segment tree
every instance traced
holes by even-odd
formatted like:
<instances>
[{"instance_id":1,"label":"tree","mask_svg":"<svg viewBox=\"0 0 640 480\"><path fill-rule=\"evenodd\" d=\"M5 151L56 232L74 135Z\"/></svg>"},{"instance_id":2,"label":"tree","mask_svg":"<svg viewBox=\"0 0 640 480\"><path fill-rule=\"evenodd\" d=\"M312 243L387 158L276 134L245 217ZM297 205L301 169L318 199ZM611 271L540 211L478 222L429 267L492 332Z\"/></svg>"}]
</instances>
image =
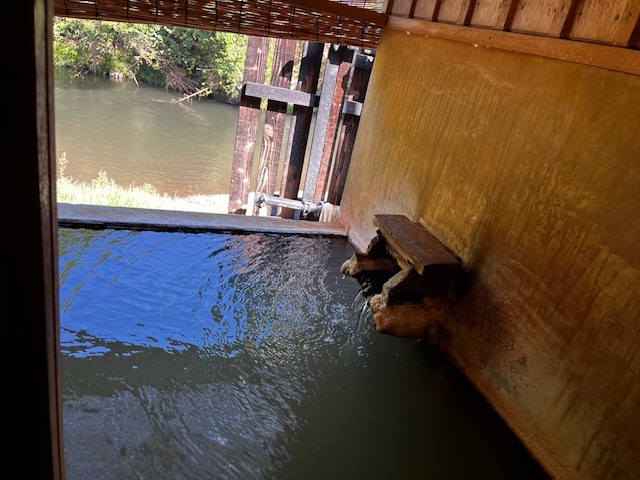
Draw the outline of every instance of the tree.
<instances>
[{"instance_id":1,"label":"tree","mask_svg":"<svg viewBox=\"0 0 640 480\"><path fill-rule=\"evenodd\" d=\"M216 98L235 99L238 95L242 79L247 40L246 36L242 35L183 28L172 28L164 26L63 18L57 17L54 21L54 62L57 67L72 70L75 75L82 76L90 74L104 76L116 71L128 78L173 90L185 94L201 91Z\"/></svg>"}]
</instances>

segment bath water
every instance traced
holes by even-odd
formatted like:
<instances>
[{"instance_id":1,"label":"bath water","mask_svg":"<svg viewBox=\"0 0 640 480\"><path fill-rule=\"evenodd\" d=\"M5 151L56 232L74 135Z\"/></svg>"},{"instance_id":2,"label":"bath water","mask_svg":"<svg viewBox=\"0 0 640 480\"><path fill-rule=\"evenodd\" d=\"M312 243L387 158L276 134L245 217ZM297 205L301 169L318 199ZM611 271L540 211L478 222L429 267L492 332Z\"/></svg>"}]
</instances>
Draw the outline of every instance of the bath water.
<instances>
[{"instance_id":1,"label":"bath water","mask_svg":"<svg viewBox=\"0 0 640 480\"><path fill-rule=\"evenodd\" d=\"M355 279L340 275L340 264L354 252L346 239L262 234L194 233L60 228L59 253L64 440L68 480L127 479L327 479L520 479L547 478L491 409L437 350L414 338L397 338L377 333Z\"/></svg>"}]
</instances>

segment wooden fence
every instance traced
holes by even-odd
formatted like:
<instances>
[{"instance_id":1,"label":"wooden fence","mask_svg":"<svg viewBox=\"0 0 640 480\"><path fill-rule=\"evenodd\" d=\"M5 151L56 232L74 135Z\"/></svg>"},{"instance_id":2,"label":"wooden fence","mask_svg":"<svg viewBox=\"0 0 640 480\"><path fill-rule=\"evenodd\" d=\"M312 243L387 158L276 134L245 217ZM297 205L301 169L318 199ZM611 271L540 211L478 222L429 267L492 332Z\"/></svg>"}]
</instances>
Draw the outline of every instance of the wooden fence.
<instances>
[{"instance_id":1,"label":"wooden fence","mask_svg":"<svg viewBox=\"0 0 640 480\"><path fill-rule=\"evenodd\" d=\"M271 39L264 37L249 37L231 177L228 213L256 214L256 207L250 200L261 194L308 203L328 202L339 206L375 54L371 50L313 42L303 42L287 39ZM288 218L297 218L296 209L279 207L270 209L268 214ZM265 82L270 45L273 49L270 80L268 86ZM259 137L261 119L263 132Z\"/></svg>"}]
</instances>

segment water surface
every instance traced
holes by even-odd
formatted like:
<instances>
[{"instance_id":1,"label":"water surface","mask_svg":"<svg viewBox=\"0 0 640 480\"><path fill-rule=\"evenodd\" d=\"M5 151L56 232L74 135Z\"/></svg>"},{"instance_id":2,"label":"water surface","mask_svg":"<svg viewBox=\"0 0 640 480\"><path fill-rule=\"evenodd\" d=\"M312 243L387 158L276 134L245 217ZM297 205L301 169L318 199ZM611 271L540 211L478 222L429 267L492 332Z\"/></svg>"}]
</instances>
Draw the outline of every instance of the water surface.
<instances>
[{"instance_id":1,"label":"water surface","mask_svg":"<svg viewBox=\"0 0 640 480\"><path fill-rule=\"evenodd\" d=\"M238 106L207 99L178 103L174 101L182 97L176 93L132 82L117 83L101 77L71 78L62 71L56 71L55 84L56 149L58 157L65 154L68 161L64 174L87 184L102 170L120 186L151 184L161 193L180 196L228 194L238 114Z\"/></svg>"},{"instance_id":2,"label":"water surface","mask_svg":"<svg viewBox=\"0 0 640 480\"><path fill-rule=\"evenodd\" d=\"M418 340L377 334L356 280L340 276L339 266L354 251L345 239L270 235L59 229L61 336L63 356L64 435L68 479L239 479L530 479L546 478L497 417L438 352Z\"/></svg>"}]
</instances>

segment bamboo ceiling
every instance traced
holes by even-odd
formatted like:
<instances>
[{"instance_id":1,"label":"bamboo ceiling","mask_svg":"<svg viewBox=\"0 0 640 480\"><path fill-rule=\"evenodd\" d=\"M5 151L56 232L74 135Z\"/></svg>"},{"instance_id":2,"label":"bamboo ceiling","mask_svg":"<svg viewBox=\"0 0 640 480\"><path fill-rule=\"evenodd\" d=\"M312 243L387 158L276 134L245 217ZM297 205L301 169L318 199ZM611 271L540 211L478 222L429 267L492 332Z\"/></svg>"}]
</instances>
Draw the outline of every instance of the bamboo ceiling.
<instances>
[{"instance_id":1,"label":"bamboo ceiling","mask_svg":"<svg viewBox=\"0 0 640 480\"><path fill-rule=\"evenodd\" d=\"M382 3L378 0L297 0L293 1L261 0L55 0L54 14L57 16L119 22L156 24L278 38L289 38L371 48L376 49L382 29L388 16L378 13Z\"/></svg>"}]
</instances>

